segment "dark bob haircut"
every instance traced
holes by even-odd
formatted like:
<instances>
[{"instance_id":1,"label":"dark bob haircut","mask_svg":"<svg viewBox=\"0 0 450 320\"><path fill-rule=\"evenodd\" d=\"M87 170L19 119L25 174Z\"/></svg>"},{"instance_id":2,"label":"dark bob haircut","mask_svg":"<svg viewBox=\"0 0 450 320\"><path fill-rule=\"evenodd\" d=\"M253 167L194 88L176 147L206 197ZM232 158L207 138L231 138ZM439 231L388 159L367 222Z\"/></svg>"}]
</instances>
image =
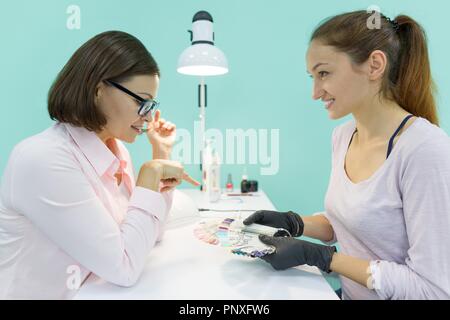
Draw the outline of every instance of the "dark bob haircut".
<instances>
[{"instance_id":1,"label":"dark bob haircut","mask_svg":"<svg viewBox=\"0 0 450 320\"><path fill-rule=\"evenodd\" d=\"M51 119L85 128L91 131L100 132L107 122L106 116L95 106L95 97L97 85L106 80L118 82L124 82L137 75L154 75L161 76L157 63L142 43L136 38L128 33L117 31L108 31L95 36L84 44L77 50L59 73L48 94L48 111Z\"/></svg>"}]
</instances>

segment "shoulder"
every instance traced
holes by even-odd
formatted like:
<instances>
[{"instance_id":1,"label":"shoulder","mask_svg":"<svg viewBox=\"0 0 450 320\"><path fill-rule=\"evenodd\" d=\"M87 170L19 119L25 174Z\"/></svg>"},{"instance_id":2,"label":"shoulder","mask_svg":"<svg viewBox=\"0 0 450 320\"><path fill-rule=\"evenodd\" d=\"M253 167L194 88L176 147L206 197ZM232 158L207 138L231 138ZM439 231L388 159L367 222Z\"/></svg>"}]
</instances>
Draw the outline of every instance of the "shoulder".
<instances>
[{"instance_id":1,"label":"shoulder","mask_svg":"<svg viewBox=\"0 0 450 320\"><path fill-rule=\"evenodd\" d=\"M63 127L56 124L51 127L37 134L27 138L18 143L13 149L9 160L13 162L16 168L19 166L23 167L27 167L35 169L41 169L44 167L57 163L63 163L75 159L70 147L70 140Z\"/></svg>"},{"instance_id":2,"label":"shoulder","mask_svg":"<svg viewBox=\"0 0 450 320\"><path fill-rule=\"evenodd\" d=\"M29 191L36 195L37 190L41 191L46 187L52 187L56 176L61 182L66 180L60 179L61 174L74 169L78 172L79 168L77 161L70 148L70 142L69 138L64 136L64 132L61 127L53 126L40 133L27 138L18 143L13 149L11 153L2 177L1 192L1 197L5 202L14 207L13 195L17 197L24 194ZM42 183L44 181L49 183Z\"/></svg>"},{"instance_id":3,"label":"shoulder","mask_svg":"<svg viewBox=\"0 0 450 320\"><path fill-rule=\"evenodd\" d=\"M450 138L445 131L427 120L423 118L417 118L410 128L410 131L403 147L401 148L405 155L404 159L409 166L420 167L424 169L427 167L436 169L445 167L450 169Z\"/></svg>"},{"instance_id":4,"label":"shoulder","mask_svg":"<svg viewBox=\"0 0 450 320\"><path fill-rule=\"evenodd\" d=\"M417 155L431 153L430 155L435 154L442 154L444 155L450 153L450 138L446 132L441 128L431 123L427 119L421 118L417 118L411 126L411 131L408 137L407 145L412 153Z\"/></svg>"}]
</instances>

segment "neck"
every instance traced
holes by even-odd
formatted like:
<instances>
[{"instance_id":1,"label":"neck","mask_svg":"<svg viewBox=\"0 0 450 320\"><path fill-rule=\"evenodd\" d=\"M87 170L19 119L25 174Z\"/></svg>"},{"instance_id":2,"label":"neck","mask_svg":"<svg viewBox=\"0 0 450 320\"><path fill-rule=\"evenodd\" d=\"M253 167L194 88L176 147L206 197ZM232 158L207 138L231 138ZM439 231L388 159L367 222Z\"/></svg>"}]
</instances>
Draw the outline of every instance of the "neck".
<instances>
[{"instance_id":1,"label":"neck","mask_svg":"<svg viewBox=\"0 0 450 320\"><path fill-rule=\"evenodd\" d=\"M409 113L402 108L395 102L386 100L380 100L377 96L373 100L362 106L352 114L355 118L359 143L364 144L382 142L384 142L388 140L401 122Z\"/></svg>"},{"instance_id":2,"label":"neck","mask_svg":"<svg viewBox=\"0 0 450 320\"><path fill-rule=\"evenodd\" d=\"M101 138L102 142L106 144L106 141L110 139L111 137L107 132L105 129L102 130L94 133L99 137L100 140Z\"/></svg>"},{"instance_id":3,"label":"neck","mask_svg":"<svg viewBox=\"0 0 450 320\"><path fill-rule=\"evenodd\" d=\"M105 132L106 131L102 131L100 132L96 132L96 134L103 143L115 154L116 154L116 147L115 142L113 137Z\"/></svg>"}]
</instances>

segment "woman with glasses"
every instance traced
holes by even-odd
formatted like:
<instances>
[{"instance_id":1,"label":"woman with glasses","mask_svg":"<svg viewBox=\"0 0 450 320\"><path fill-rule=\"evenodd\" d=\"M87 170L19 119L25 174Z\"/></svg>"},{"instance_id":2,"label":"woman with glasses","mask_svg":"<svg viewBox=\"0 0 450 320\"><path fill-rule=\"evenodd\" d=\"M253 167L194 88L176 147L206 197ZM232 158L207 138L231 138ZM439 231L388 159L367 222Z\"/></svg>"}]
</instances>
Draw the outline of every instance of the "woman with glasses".
<instances>
[{"instance_id":1,"label":"woman with glasses","mask_svg":"<svg viewBox=\"0 0 450 320\"><path fill-rule=\"evenodd\" d=\"M127 33L112 31L97 35L78 49L60 72L50 90L48 98L48 111L55 124L46 130L19 143L12 151L2 180L0 204L0 298L13 299L33 298L50 299L71 297L91 272L111 283L122 286L131 286L138 280L149 252L162 235L168 212L171 207L173 189L184 180L194 185L199 185L184 170L180 163L169 160L176 133L175 125L161 118L156 99L159 83L159 69L154 59L139 40ZM130 155L122 141L133 143L139 134L146 134L153 150L153 159L144 163L135 177Z\"/></svg>"}]
</instances>

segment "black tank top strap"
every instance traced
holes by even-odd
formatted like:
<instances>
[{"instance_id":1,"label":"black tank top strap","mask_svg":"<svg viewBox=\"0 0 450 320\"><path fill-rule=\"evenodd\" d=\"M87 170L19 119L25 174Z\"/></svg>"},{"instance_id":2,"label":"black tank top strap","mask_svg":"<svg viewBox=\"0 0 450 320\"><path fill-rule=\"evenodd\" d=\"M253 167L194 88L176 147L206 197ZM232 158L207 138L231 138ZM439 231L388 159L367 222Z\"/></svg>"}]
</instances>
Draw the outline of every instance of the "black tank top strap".
<instances>
[{"instance_id":1,"label":"black tank top strap","mask_svg":"<svg viewBox=\"0 0 450 320\"><path fill-rule=\"evenodd\" d=\"M387 153L386 159L388 158L393 148L393 142L395 138L399 132L404 126L411 117L413 117L412 113L404 118L400 125L391 137L389 141Z\"/></svg>"},{"instance_id":2,"label":"black tank top strap","mask_svg":"<svg viewBox=\"0 0 450 320\"><path fill-rule=\"evenodd\" d=\"M348 145L347 150L348 150L350 146L353 139L354 135L357 131L356 127L352 135Z\"/></svg>"}]
</instances>

